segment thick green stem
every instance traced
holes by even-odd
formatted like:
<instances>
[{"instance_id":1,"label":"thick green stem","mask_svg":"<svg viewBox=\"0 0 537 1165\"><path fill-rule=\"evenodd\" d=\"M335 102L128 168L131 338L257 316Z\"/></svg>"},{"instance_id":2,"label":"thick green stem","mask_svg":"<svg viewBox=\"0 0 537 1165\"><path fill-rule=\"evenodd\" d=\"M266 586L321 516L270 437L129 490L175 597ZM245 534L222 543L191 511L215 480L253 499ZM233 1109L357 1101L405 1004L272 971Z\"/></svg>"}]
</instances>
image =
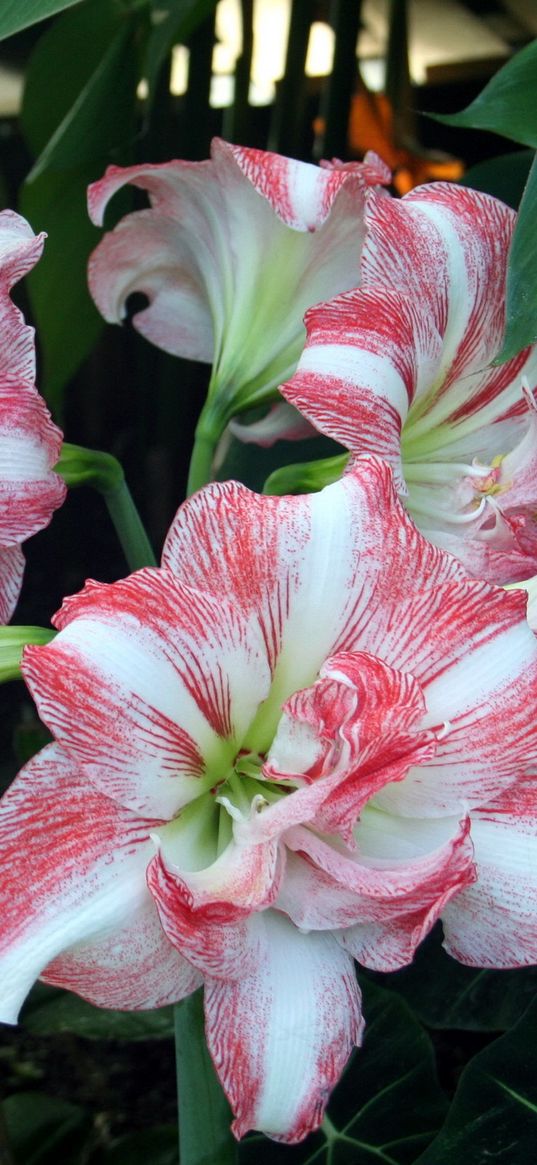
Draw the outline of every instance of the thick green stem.
<instances>
[{"instance_id":1,"label":"thick green stem","mask_svg":"<svg viewBox=\"0 0 537 1165\"><path fill-rule=\"evenodd\" d=\"M231 1113L226 1099L216 1076L206 1044L204 1029L202 992L198 991L175 1006L175 1029L179 1124L179 1155L180 1165L237 1165L237 1144L230 1131Z\"/></svg>"},{"instance_id":2,"label":"thick green stem","mask_svg":"<svg viewBox=\"0 0 537 1165\"><path fill-rule=\"evenodd\" d=\"M110 489L101 491L126 558L130 570L134 571L147 566L157 566L157 561L125 479Z\"/></svg>"},{"instance_id":3,"label":"thick green stem","mask_svg":"<svg viewBox=\"0 0 537 1165\"><path fill-rule=\"evenodd\" d=\"M201 412L197 425L193 450L191 457L187 487L187 497L213 480L213 464L217 445L224 431L229 418L224 411L220 411L215 400L209 395Z\"/></svg>"}]
</instances>

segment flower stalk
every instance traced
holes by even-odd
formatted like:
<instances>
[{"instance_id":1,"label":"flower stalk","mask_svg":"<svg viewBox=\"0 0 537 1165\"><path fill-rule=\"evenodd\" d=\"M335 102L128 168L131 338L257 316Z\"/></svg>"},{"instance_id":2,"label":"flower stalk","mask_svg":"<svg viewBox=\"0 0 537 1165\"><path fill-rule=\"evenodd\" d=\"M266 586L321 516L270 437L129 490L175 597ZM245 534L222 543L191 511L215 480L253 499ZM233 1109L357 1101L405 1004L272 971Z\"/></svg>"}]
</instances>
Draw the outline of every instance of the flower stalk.
<instances>
[{"instance_id":1,"label":"flower stalk","mask_svg":"<svg viewBox=\"0 0 537 1165\"><path fill-rule=\"evenodd\" d=\"M182 1165L207 1165L211 1162L216 1162L220 1165L234 1165L237 1161L237 1144L230 1130L230 1108L216 1076L207 1048L204 1027L202 991L197 991L174 1007L179 1123L179 1158Z\"/></svg>"}]
</instances>

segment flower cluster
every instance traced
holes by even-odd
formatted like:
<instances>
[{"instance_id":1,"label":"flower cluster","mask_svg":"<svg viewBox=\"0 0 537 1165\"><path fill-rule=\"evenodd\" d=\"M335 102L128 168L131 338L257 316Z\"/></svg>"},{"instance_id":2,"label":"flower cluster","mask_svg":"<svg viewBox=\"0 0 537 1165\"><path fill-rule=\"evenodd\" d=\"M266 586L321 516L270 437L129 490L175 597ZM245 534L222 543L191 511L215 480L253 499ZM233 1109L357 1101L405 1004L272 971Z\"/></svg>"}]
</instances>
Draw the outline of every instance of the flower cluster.
<instances>
[{"instance_id":1,"label":"flower cluster","mask_svg":"<svg viewBox=\"0 0 537 1165\"><path fill-rule=\"evenodd\" d=\"M216 142L211 162L111 170L89 193L96 219L113 191L130 180L149 192L152 207L124 220L101 243L91 262L90 285L105 317L119 320L129 291L142 288L151 300L136 326L167 350L214 362L208 401L223 423L285 382L283 394L311 422L343 443L353 454L341 479L317 493L294 497L259 496L237 483L207 484L180 507L165 541L161 564L110 584L90 582L57 613L54 640L25 650L22 673L54 741L23 768L0 805L0 855L5 893L0 951L0 1018L12 1023L35 978L72 990L101 1007L143 1009L181 1001L203 983L208 1047L233 1111L236 1137L253 1128L292 1144L316 1127L364 1024L354 962L380 972L404 967L439 918L448 952L471 967L517 967L537 961L537 639L527 620L524 590L494 586L535 572L535 351L497 368L490 364L501 343L506 253L513 215L493 199L448 185L426 187L398 201L377 188L386 177L379 162L320 169ZM306 308L307 341L301 357L301 315Z\"/></svg>"}]
</instances>

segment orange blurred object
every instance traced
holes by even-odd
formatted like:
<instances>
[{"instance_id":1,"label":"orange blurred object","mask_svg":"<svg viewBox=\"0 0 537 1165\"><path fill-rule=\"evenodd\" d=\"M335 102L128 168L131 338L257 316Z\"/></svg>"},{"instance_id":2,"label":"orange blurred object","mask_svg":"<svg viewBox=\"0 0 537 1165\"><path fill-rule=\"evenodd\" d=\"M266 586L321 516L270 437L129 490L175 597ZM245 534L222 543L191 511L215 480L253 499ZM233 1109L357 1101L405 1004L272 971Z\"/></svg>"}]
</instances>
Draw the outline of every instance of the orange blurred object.
<instances>
[{"instance_id":1,"label":"orange blurred object","mask_svg":"<svg viewBox=\"0 0 537 1165\"><path fill-rule=\"evenodd\" d=\"M348 147L350 156L357 155L361 157L369 150L374 150L393 171L393 186L401 196L409 192L413 187L432 180L457 181L465 171L463 161L439 151L425 150L414 140L409 139L406 145L396 144L394 111L389 100L384 94L372 92L362 83L359 91L352 97L348 129ZM314 125L315 133L322 137L324 125L322 118L316 118Z\"/></svg>"}]
</instances>

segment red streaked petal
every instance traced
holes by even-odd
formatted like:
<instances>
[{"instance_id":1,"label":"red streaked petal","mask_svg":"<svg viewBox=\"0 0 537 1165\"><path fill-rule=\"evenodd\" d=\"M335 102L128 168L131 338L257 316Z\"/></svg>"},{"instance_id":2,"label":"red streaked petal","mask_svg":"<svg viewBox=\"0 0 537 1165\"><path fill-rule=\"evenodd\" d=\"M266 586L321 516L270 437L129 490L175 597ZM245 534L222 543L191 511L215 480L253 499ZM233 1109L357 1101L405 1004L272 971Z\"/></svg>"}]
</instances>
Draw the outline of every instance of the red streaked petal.
<instances>
[{"instance_id":1,"label":"red streaked petal","mask_svg":"<svg viewBox=\"0 0 537 1165\"><path fill-rule=\"evenodd\" d=\"M229 156L258 193L269 202L273 210L286 225L298 231L315 231L325 222L339 193L347 187L357 201L368 185L390 181L389 171L381 166L375 166L353 163L343 167L331 165L320 167L261 150L232 145L216 138L213 143L213 156L222 166Z\"/></svg>"},{"instance_id":2,"label":"red streaked petal","mask_svg":"<svg viewBox=\"0 0 537 1165\"><path fill-rule=\"evenodd\" d=\"M40 977L46 983L71 990L99 1007L127 1010L148 1010L175 1003L189 995L202 984L202 976L179 953L169 941L162 928L154 902L148 896L139 906L132 909L126 922L109 933L97 936L88 942L79 942L48 964Z\"/></svg>"},{"instance_id":3,"label":"red streaked petal","mask_svg":"<svg viewBox=\"0 0 537 1165\"><path fill-rule=\"evenodd\" d=\"M415 395L420 390L425 374L434 376L441 354L440 338L433 324L411 300L389 288L359 288L311 308L305 315L307 341L293 378L281 387L282 395L318 429L356 453L375 453L389 461L396 471L398 487L404 488L400 467L400 433Z\"/></svg>"},{"instance_id":4,"label":"red streaked petal","mask_svg":"<svg viewBox=\"0 0 537 1165\"><path fill-rule=\"evenodd\" d=\"M388 466L375 459L364 458L340 481L317 494L291 498L262 497L233 482L206 487L179 510L166 540L162 562L182 579L223 599L229 596L246 615L258 618L274 676L270 695L247 742L265 752L273 739L284 701L294 692L313 683L326 657L339 650L365 650L382 657L381 645L400 599L418 588L432 588L449 578L465 578L462 568L423 540L395 498ZM388 661L397 668L397 659Z\"/></svg>"},{"instance_id":5,"label":"red streaked petal","mask_svg":"<svg viewBox=\"0 0 537 1165\"><path fill-rule=\"evenodd\" d=\"M493 968L512 968L537 964L537 797L535 784L533 780L514 783L498 800L486 807L472 811L471 834L475 852L477 880L448 905L442 914L445 936L444 945L451 955L466 965Z\"/></svg>"},{"instance_id":6,"label":"red streaked petal","mask_svg":"<svg viewBox=\"0 0 537 1165\"><path fill-rule=\"evenodd\" d=\"M8 295L11 287L32 269L41 256L45 237L44 233L35 236L30 226L21 216L10 210L0 212L0 387L33 388L35 379L35 360L34 329L26 325L22 314Z\"/></svg>"},{"instance_id":7,"label":"red streaked petal","mask_svg":"<svg viewBox=\"0 0 537 1165\"><path fill-rule=\"evenodd\" d=\"M150 903L145 875L153 850L148 834L148 824L92 789L83 773L60 747L54 744L29 761L0 802L0 853L3 895L0 947L0 1013L5 1022L15 1022L19 1008L32 984L51 961L74 946L120 932ZM128 962L123 1007L130 1007L129 984L132 970ZM117 969L112 986L113 1006L118 1006ZM99 989L104 1000L105 983Z\"/></svg>"},{"instance_id":8,"label":"red streaked petal","mask_svg":"<svg viewBox=\"0 0 537 1165\"><path fill-rule=\"evenodd\" d=\"M388 661L414 673L423 688L428 712L421 727L446 725L439 735L434 760L426 760L400 783L383 789L376 796L377 803L393 813L415 816L457 813L461 803L476 806L497 796L522 774L532 772L537 759L537 724L535 714L535 686L537 678L537 645L525 619L525 597L519 592L506 592L470 580L464 588L451 585L439 588L429 597L427 617L420 597L409 599L407 609L401 608L397 636L384 641L384 654Z\"/></svg>"},{"instance_id":9,"label":"red streaked petal","mask_svg":"<svg viewBox=\"0 0 537 1165\"><path fill-rule=\"evenodd\" d=\"M259 1129L273 1139L289 1143L297 1142L320 1125L331 1089L336 1085L354 1045L360 1043L362 1031L360 996L351 959L331 935L323 934L303 935L281 915L269 910L259 917L263 930L260 949L252 972L231 981L207 980L205 990L206 1033L211 1056L236 1118L232 1129L239 1139L250 1129Z\"/></svg>"},{"instance_id":10,"label":"red streaked petal","mask_svg":"<svg viewBox=\"0 0 537 1165\"><path fill-rule=\"evenodd\" d=\"M302 827L289 830L284 839L291 850L277 904L300 928L338 931L338 940L363 964L377 970L392 970L410 961L418 944L436 920L446 902L475 880L469 820L460 822L452 818L434 822L391 817L372 808L367 808L355 831L356 851L344 850ZM376 950L373 936L383 936L382 945ZM390 948L390 965L386 962Z\"/></svg>"},{"instance_id":11,"label":"red streaked petal","mask_svg":"<svg viewBox=\"0 0 537 1165\"><path fill-rule=\"evenodd\" d=\"M35 390L29 387L23 392L17 387L0 387L0 544L8 545L25 540L50 522L53 512L65 500L66 483L51 469L61 455L62 433L52 422L44 402Z\"/></svg>"},{"instance_id":12,"label":"red streaked petal","mask_svg":"<svg viewBox=\"0 0 537 1165\"><path fill-rule=\"evenodd\" d=\"M89 582L83 592L67 600L55 621L61 632L45 650L26 648L22 670L44 720L98 788L134 810L165 819L226 776L247 727L268 691L269 673L256 628L247 626L226 600L216 600L181 584L169 571L147 569L109 586Z\"/></svg>"},{"instance_id":13,"label":"red streaked petal","mask_svg":"<svg viewBox=\"0 0 537 1165\"><path fill-rule=\"evenodd\" d=\"M5 624L9 622L17 603L22 583L24 568L24 556L19 546L0 547L0 624Z\"/></svg>"}]
</instances>

